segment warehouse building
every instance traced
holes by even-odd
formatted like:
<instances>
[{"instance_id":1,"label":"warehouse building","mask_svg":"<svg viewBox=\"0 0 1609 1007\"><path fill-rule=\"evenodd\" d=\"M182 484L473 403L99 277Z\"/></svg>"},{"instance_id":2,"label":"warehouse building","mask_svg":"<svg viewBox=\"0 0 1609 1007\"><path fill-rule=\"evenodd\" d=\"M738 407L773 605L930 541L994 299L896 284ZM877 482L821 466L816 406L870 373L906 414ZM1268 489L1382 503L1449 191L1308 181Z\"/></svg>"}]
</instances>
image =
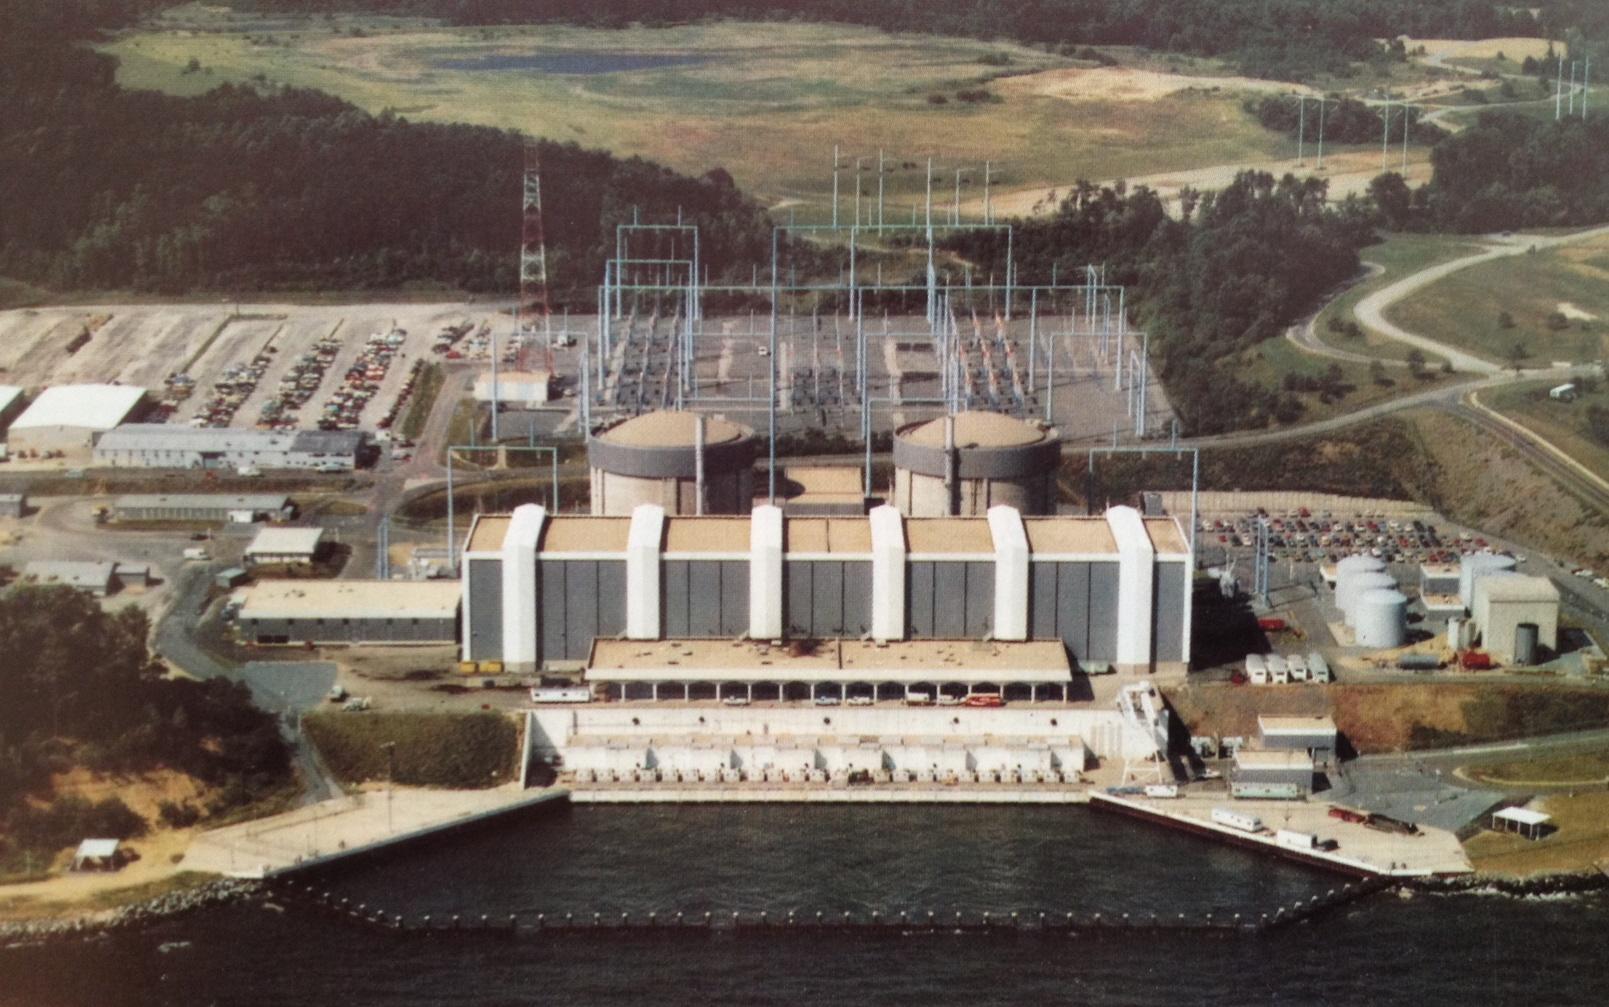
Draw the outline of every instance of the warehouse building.
<instances>
[{"instance_id":1,"label":"warehouse building","mask_svg":"<svg viewBox=\"0 0 1609 1007\"><path fill-rule=\"evenodd\" d=\"M1026 518L1004 505L979 518L906 519L891 505L856 518L787 518L779 507L759 506L747 517L670 517L661 506L641 505L628 517L549 516L540 506L525 505L510 515L479 515L469 531L460 572L465 596L463 660L502 662L513 671L590 661L595 640L870 640L877 644L940 640L1012 643L1055 640L1079 666L1111 665L1124 672L1183 672L1190 659L1189 541L1173 518L1144 519L1130 507L1113 508L1101 517Z\"/></svg>"},{"instance_id":2,"label":"warehouse building","mask_svg":"<svg viewBox=\"0 0 1609 1007\"><path fill-rule=\"evenodd\" d=\"M26 563L22 571L21 583L42 586L64 586L83 591L97 598L103 598L111 594L118 582L115 576L117 564L113 562L99 561L33 561Z\"/></svg>"},{"instance_id":3,"label":"warehouse building","mask_svg":"<svg viewBox=\"0 0 1609 1007\"><path fill-rule=\"evenodd\" d=\"M87 461L96 442L119 425L136 417L146 404L146 392L141 388L119 385L86 384L51 387L45 390L11 424L8 435L10 453L15 456L25 451L36 453L59 452L68 459Z\"/></svg>"},{"instance_id":4,"label":"warehouse building","mask_svg":"<svg viewBox=\"0 0 1609 1007\"><path fill-rule=\"evenodd\" d=\"M328 471L352 471L357 465L366 436L360 431L276 431L205 428L163 424L128 423L106 433L94 447L94 464L113 467L232 469L244 468Z\"/></svg>"},{"instance_id":5,"label":"warehouse building","mask_svg":"<svg viewBox=\"0 0 1609 1007\"><path fill-rule=\"evenodd\" d=\"M1296 799L1305 797L1313 791L1314 760L1304 752L1293 750L1240 749L1235 753L1230 776L1230 791L1233 797L1259 799Z\"/></svg>"},{"instance_id":6,"label":"warehouse building","mask_svg":"<svg viewBox=\"0 0 1609 1007\"><path fill-rule=\"evenodd\" d=\"M136 494L116 497L111 506L111 516L114 521L176 521L250 523L264 520L279 521L293 518L296 510L289 497L281 494L230 495L226 494Z\"/></svg>"},{"instance_id":7,"label":"warehouse building","mask_svg":"<svg viewBox=\"0 0 1609 1007\"><path fill-rule=\"evenodd\" d=\"M310 565L318 559L323 549L323 528L306 528L267 527L259 531L243 553L247 566L279 565L300 566Z\"/></svg>"},{"instance_id":8,"label":"warehouse building","mask_svg":"<svg viewBox=\"0 0 1609 1007\"><path fill-rule=\"evenodd\" d=\"M1483 648L1495 659L1504 663L1527 665L1539 660L1542 652L1556 652L1560 591L1548 578L1510 573L1498 573L1480 577L1474 582L1474 603L1471 616L1480 630Z\"/></svg>"},{"instance_id":9,"label":"warehouse building","mask_svg":"<svg viewBox=\"0 0 1609 1007\"><path fill-rule=\"evenodd\" d=\"M1337 748L1338 730L1330 716L1281 716L1259 715L1259 748L1271 751L1295 751L1307 754L1317 766L1326 767L1334 763Z\"/></svg>"},{"instance_id":10,"label":"warehouse building","mask_svg":"<svg viewBox=\"0 0 1609 1007\"><path fill-rule=\"evenodd\" d=\"M265 581L239 590L235 596L238 633L247 641L259 644L451 644L458 638L459 583L448 581L313 581Z\"/></svg>"}]
</instances>

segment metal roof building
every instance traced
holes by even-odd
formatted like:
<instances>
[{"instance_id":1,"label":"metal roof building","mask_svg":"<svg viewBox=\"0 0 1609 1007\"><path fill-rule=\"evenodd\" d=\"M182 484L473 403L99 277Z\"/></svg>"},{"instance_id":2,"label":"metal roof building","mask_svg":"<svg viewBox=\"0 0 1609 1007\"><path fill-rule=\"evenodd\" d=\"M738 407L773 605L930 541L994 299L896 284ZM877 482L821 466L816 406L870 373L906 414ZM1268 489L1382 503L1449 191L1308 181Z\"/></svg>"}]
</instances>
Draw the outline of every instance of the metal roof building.
<instances>
[{"instance_id":1,"label":"metal roof building","mask_svg":"<svg viewBox=\"0 0 1609 1007\"><path fill-rule=\"evenodd\" d=\"M1483 647L1497 660L1515 664L1525 649L1521 644L1521 626L1528 626L1531 643L1556 652L1560 591L1548 578L1510 573L1495 573L1475 579L1472 617L1480 629Z\"/></svg>"},{"instance_id":2,"label":"metal roof building","mask_svg":"<svg viewBox=\"0 0 1609 1007\"><path fill-rule=\"evenodd\" d=\"M234 468L248 466L272 469L352 470L355 466L365 438L359 431L273 431L191 427L182 425L132 423L119 426L103 435L94 448L94 463L112 467L204 468Z\"/></svg>"},{"instance_id":3,"label":"metal roof building","mask_svg":"<svg viewBox=\"0 0 1609 1007\"><path fill-rule=\"evenodd\" d=\"M1317 763L1326 764L1332 760L1337 746L1338 731L1333 719L1328 716L1285 716L1259 715L1258 719L1261 748L1272 751L1285 750L1304 752Z\"/></svg>"},{"instance_id":4,"label":"metal roof building","mask_svg":"<svg viewBox=\"0 0 1609 1007\"><path fill-rule=\"evenodd\" d=\"M294 516L294 508L289 497L283 494L252 494L240 495L218 494L131 494L116 497L111 506L112 519L119 521L196 521L215 522L238 521L247 522L265 519L282 520Z\"/></svg>"},{"instance_id":5,"label":"metal roof building","mask_svg":"<svg viewBox=\"0 0 1609 1007\"><path fill-rule=\"evenodd\" d=\"M263 582L240 590L234 595L240 606L235 620L242 636L258 644L351 643L447 644L456 641L461 588L456 581L423 581L353 580L333 581L288 580Z\"/></svg>"},{"instance_id":6,"label":"metal roof building","mask_svg":"<svg viewBox=\"0 0 1609 1007\"><path fill-rule=\"evenodd\" d=\"M117 563L104 561L31 561L24 565L21 581L42 586L61 585L85 591L97 597L103 597L111 592Z\"/></svg>"},{"instance_id":7,"label":"metal roof building","mask_svg":"<svg viewBox=\"0 0 1609 1007\"><path fill-rule=\"evenodd\" d=\"M1314 760L1304 752L1289 750L1268 750L1240 749L1235 753L1230 781L1231 793L1237 797L1298 797L1308 795L1313 790Z\"/></svg>"},{"instance_id":8,"label":"metal roof building","mask_svg":"<svg viewBox=\"0 0 1609 1007\"><path fill-rule=\"evenodd\" d=\"M101 384L57 386L45 389L12 423L9 432L9 443L13 453L23 450L44 451L53 450L85 455L100 437L134 415L146 403L145 389L130 386Z\"/></svg>"},{"instance_id":9,"label":"metal roof building","mask_svg":"<svg viewBox=\"0 0 1609 1007\"><path fill-rule=\"evenodd\" d=\"M260 530L245 551L244 556L247 565L284 564L304 565L313 563L322 545L323 528L305 528L269 527Z\"/></svg>"}]
</instances>

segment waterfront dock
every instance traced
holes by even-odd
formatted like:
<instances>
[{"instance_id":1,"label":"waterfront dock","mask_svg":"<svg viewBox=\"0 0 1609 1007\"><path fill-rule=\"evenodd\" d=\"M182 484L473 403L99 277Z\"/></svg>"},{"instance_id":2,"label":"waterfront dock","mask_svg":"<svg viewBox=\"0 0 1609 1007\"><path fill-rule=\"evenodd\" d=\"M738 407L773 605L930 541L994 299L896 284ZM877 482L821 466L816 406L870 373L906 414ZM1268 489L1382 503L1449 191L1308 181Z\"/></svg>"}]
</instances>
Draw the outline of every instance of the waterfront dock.
<instances>
[{"instance_id":1,"label":"waterfront dock","mask_svg":"<svg viewBox=\"0 0 1609 1007\"><path fill-rule=\"evenodd\" d=\"M193 840L182 861L182 868L245 878L269 878L414 841L568 797L565 788L525 789L509 785L492 789L471 791L398 788L393 791L366 791L300 808L286 813L202 833Z\"/></svg>"},{"instance_id":2,"label":"waterfront dock","mask_svg":"<svg viewBox=\"0 0 1609 1007\"><path fill-rule=\"evenodd\" d=\"M840 786L801 784L785 785L615 785L572 788L570 798L573 804L711 803L813 803L834 804L853 803L902 804L1029 804L1052 805L1087 804L1090 792L1087 787L1042 787L991 785L952 786L936 785L898 785Z\"/></svg>"},{"instance_id":3,"label":"waterfront dock","mask_svg":"<svg viewBox=\"0 0 1609 1007\"><path fill-rule=\"evenodd\" d=\"M1423 878L1470 874L1473 870L1455 834L1426 826L1413 835L1384 831L1329 816L1330 805L1320 802L1227 800L1225 796L1150 799L1097 792L1091 795L1091 805L1200 835L1362 878ZM1250 832L1213 821L1214 808L1230 808L1237 813L1258 818L1264 827L1261 832ZM1308 834L1321 843L1333 842L1333 847L1295 848L1277 841L1276 830Z\"/></svg>"}]
</instances>

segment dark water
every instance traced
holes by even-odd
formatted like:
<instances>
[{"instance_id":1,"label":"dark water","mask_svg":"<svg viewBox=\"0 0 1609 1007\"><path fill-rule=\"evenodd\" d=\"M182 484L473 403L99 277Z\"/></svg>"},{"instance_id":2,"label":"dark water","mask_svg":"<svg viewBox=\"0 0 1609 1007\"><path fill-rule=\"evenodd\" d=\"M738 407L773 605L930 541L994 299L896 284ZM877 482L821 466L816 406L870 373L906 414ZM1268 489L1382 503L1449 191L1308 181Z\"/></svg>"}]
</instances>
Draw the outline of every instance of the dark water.
<instances>
[{"instance_id":1,"label":"dark water","mask_svg":"<svg viewBox=\"0 0 1609 1007\"><path fill-rule=\"evenodd\" d=\"M713 57L705 54L672 53L548 51L510 54L492 54L468 57L458 56L435 59L432 64L436 69L470 71L521 71L562 75L598 75L703 64Z\"/></svg>"},{"instance_id":2,"label":"dark water","mask_svg":"<svg viewBox=\"0 0 1609 1007\"><path fill-rule=\"evenodd\" d=\"M1609 974L1597 966L1609 934L1609 900L1598 896L1530 900L1491 895L1376 897L1314 921L1261 936L1174 935L1091 939L1032 935L653 934L527 937L514 941L409 939L348 927L301 910L236 906L94 944L0 951L0 1004L325 1004L554 1003L937 1004L1433 1004L1450 1003L1601 1004L1609 1001ZM1259 913L1335 886L1335 878L1082 808L720 807L571 808L325 875L323 886L345 897L403 914L767 911L1063 911L1146 914ZM160 944L190 941L163 954Z\"/></svg>"}]
</instances>

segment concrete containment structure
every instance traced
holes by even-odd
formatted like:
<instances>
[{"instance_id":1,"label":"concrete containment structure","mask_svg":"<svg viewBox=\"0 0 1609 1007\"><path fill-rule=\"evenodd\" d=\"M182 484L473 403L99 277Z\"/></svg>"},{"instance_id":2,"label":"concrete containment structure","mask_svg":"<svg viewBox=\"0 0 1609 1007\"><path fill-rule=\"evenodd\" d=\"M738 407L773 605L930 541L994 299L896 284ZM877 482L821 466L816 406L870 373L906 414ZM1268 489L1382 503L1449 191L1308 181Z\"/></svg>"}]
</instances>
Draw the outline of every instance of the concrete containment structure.
<instances>
[{"instance_id":1,"label":"concrete containment structure","mask_svg":"<svg viewBox=\"0 0 1609 1007\"><path fill-rule=\"evenodd\" d=\"M93 447L101 436L135 416L147 402L144 389L122 385L87 384L50 387L45 390L11 424L8 435L10 453L58 451L71 460L88 461Z\"/></svg>"},{"instance_id":2,"label":"concrete containment structure","mask_svg":"<svg viewBox=\"0 0 1609 1007\"><path fill-rule=\"evenodd\" d=\"M894 442L894 504L907 517L982 516L993 506L1008 505L1029 516L1055 513L1055 475L1060 459L1060 441L1056 431L995 413L967 412L909 425L897 430Z\"/></svg>"},{"instance_id":3,"label":"concrete containment structure","mask_svg":"<svg viewBox=\"0 0 1609 1007\"><path fill-rule=\"evenodd\" d=\"M1497 661L1515 663L1519 654L1517 640L1520 625L1535 625L1536 643L1549 652L1556 652L1560 591L1548 578L1507 573L1477 577L1474 587L1473 618L1480 630L1483 646Z\"/></svg>"},{"instance_id":4,"label":"concrete containment structure","mask_svg":"<svg viewBox=\"0 0 1609 1007\"><path fill-rule=\"evenodd\" d=\"M1393 649L1403 646L1406 641L1406 617L1407 599L1401 592L1391 589L1368 589L1358 596L1352 610L1356 644L1361 647L1380 649Z\"/></svg>"},{"instance_id":5,"label":"concrete containment structure","mask_svg":"<svg viewBox=\"0 0 1609 1007\"><path fill-rule=\"evenodd\" d=\"M1485 576L1514 572L1518 564L1512 556L1493 553L1476 553L1463 557L1460 563L1459 578L1459 598L1465 608L1473 611L1476 600L1475 586L1477 581Z\"/></svg>"},{"instance_id":6,"label":"concrete containment structure","mask_svg":"<svg viewBox=\"0 0 1609 1007\"><path fill-rule=\"evenodd\" d=\"M591 477L591 506L594 516L626 516L641 504L657 504L669 515L748 514L753 498L753 463L759 449L753 430L735 423L689 412L655 412L624 421L588 439L588 452Z\"/></svg>"},{"instance_id":7,"label":"concrete containment structure","mask_svg":"<svg viewBox=\"0 0 1609 1007\"><path fill-rule=\"evenodd\" d=\"M585 666L596 639L767 641L1054 641L1081 666L1114 665L1127 672L1182 672L1189 663L1190 559L1187 536L1173 518L1143 518L1131 508L1114 508L1103 517L1022 517L1009 507L995 507L986 518L906 519L888 505L856 518L788 518L776 507L757 507L748 517L667 515L658 505L642 505L629 518L549 516L541 527L517 516L481 515L474 522L464 549L463 659L526 666Z\"/></svg>"}]
</instances>

